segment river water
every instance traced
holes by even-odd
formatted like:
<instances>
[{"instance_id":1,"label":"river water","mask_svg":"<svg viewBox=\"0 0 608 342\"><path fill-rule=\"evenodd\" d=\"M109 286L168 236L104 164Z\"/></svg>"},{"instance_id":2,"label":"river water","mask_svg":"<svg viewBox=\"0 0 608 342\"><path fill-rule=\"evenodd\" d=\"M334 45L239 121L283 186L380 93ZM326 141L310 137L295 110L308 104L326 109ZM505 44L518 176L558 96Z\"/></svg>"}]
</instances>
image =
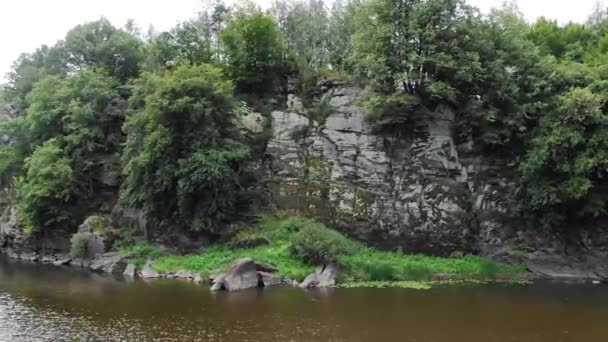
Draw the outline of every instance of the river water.
<instances>
[{"instance_id":1,"label":"river water","mask_svg":"<svg viewBox=\"0 0 608 342\"><path fill-rule=\"evenodd\" d=\"M132 281L75 270L11 262L0 259L0 341L266 341L369 341L466 342L517 341L550 342L566 341L581 342L608 342L608 286L554 283L539 283L527 286L487 285L454 286L427 290L393 289L336 289L307 291L290 288L271 288L230 293L211 293L207 287L177 280L163 280L151 282Z\"/></svg>"}]
</instances>

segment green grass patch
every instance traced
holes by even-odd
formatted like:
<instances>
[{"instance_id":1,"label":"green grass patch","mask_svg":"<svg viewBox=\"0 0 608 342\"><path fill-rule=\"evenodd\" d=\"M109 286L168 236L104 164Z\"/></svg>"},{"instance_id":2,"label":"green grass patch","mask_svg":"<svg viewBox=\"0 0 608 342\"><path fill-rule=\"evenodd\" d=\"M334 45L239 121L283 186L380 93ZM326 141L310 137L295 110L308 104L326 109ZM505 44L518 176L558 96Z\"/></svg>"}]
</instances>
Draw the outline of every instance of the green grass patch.
<instances>
[{"instance_id":1,"label":"green grass patch","mask_svg":"<svg viewBox=\"0 0 608 342\"><path fill-rule=\"evenodd\" d=\"M405 254L394 252L381 251L367 247L354 254L342 257L341 262L346 270L346 279L353 280L386 281L395 280L413 280L430 279L438 275L449 275L491 279L504 274L517 274L524 271L523 266L511 266L498 264L479 256L467 255L455 258L447 258L418 255Z\"/></svg>"},{"instance_id":2,"label":"green grass patch","mask_svg":"<svg viewBox=\"0 0 608 342\"><path fill-rule=\"evenodd\" d=\"M160 258L162 254L158 246L156 246L147 242L141 242L132 246L119 248L120 253L125 256L129 258L130 262L136 266L141 267L146 263L146 259L155 259Z\"/></svg>"},{"instance_id":3,"label":"green grass patch","mask_svg":"<svg viewBox=\"0 0 608 342\"><path fill-rule=\"evenodd\" d=\"M279 269L279 274L292 279L301 280L307 275L314 271L314 266L305 264L301 262L291 254L288 245L282 244L271 244L271 245L248 249L231 250L223 246L215 246L198 255L176 256L167 256L157 259L152 267L159 272L168 272L182 270L186 270L195 272L206 275L225 269L230 263L237 259L244 257L249 257L258 262L271 264Z\"/></svg>"},{"instance_id":4,"label":"green grass patch","mask_svg":"<svg viewBox=\"0 0 608 342\"><path fill-rule=\"evenodd\" d=\"M346 287L393 287L424 288L431 282L443 277L447 278L489 280L502 276L516 275L524 271L523 267L498 264L480 256L466 255L449 258L404 254L396 252L379 251L348 239L338 232L330 229L317 222L284 214L263 215L257 227L240 232L234 241L241 241L245 239L265 238L270 244L252 248L230 249L231 243L214 246L197 255L173 256L157 256L153 268L159 272L170 272L185 270L207 275L224 270L231 263L238 258L249 257L259 262L272 264L279 269L279 274L299 281L314 271L317 262L326 262L331 261L339 263L343 269L340 283ZM150 246L143 246L130 250L134 257L151 257Z\"/></svg>"}]
</instances>

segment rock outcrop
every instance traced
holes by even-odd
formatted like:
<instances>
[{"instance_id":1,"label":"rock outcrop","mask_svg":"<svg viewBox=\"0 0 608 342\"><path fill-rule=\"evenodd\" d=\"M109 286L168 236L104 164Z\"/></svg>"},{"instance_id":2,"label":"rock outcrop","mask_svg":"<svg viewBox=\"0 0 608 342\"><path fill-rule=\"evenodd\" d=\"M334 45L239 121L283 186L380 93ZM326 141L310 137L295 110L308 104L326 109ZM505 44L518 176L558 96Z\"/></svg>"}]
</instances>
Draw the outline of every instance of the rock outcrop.
<instances>
[{"instance_id":1,"label":"rock outcrop","mask_svg":"<svg viewBox=\"0 0 608 342\"><path fill-rule=\"evenodd\" d=\"M117 252L110 252L108 253L100 254L95 257L92 261L89 267L92 271L116 274L123 274L127 266L128 262L127 258Z\"/></svg>"},{"instance_id":2,"label":"rock outcrop","mask_svg":"<svg viewBox=\"0 0 608 342\"><path fill-rule=\"evenodd\" d=\"M294 95L288 95L287 109L272 112L273 137L267 145L269 178L274 179L270 196L279 208L297 210L316 217L355 238L384 249L444 256L466 253L481 254L503 262L523 264L538 274L592 278L603 278L608 260L608 222L596 222L584 227L539 227L522 217L516 193L516 172L511 162L475 153L474 141L459 132L457 118L450 107L440 105L415 121L415 125L391 132L378 133L366 121L368 114L361 104L366 95L362 88L343 82L327 82L321 86L332 110L324 122L316 122L309 117L300 100Z\"/></svg>"},{"instance_id":3,"label":"rock outcrop","mask_svg":"<svg viewBox=\"0 0 608 342\"><path fill-rule=\"evenodd\" d=\"M337 280L339 273L339 267L334 264L328 264L316 268L315 272L307 276L299 286L301 288L315 288L332 287L336 285Z\"/></svg>"},{"instance_id":4,"label":"rock outcrop","mask_svg":"<svg viewBox=\"0 0 608 342\"><path fill-rule=\"evenodd\" d=\"M288 284L286 280L273 274L277 269L270 265L257 263L251 258L242 258L237 260L222 274L213 277L211 289L213 291L225 290L230 291L235 291L258 287L273 286L275 285Z\"/></svg>"}]
</instances>

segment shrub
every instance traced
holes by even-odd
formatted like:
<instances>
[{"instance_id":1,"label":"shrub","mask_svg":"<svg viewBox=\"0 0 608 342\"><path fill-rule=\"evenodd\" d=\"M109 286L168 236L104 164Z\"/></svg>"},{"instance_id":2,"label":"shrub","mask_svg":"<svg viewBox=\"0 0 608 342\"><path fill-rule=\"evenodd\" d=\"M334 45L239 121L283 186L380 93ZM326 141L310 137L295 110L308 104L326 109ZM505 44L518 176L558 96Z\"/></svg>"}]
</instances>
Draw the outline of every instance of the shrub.
<instances>
[{"instance_id":1,"label":"shrub","mask_svg":"<svg viewBox=\"0 0 608 342\"><path fill-rule=\"evenodd\" d=\"M413 279L420 279L429 278L433 274L433 270L428 265L420 263L412 263L404 266L403 271L406 277Z\"/></svg>"},{"instance_id":2,"label":"shrub","mask_svg":"<svg viewBox=\"0 0 608 342\"><path fill-rule=\"evenodd\" d=\"M366 266L366 271L369 276L369 280L374 281L389 281L396 280L395 270L393 266L387 263L380 263L376 264L370 264Z\"/></svg>"},{"instance_id":3,"label":"shrub","mask_svg":"<svg viewBox=\"0 0 608 342\"><path fill-rule=\"evenodd\" d=\"M147 259L154 259L159 258L162 254L158 246L153 245L147 242L141 242L131 247L121 248L120 252L131 260L129 261L136 266L140 267L144 265Z\"/></svg>"},{"instance_id":4,"label":"shrub","mask_svg":"<svg viewBox=\"0 0 608 342\"><path fill-rule=\"evenodd\" d=\"M299 232L302 228L308 224L310 223L306 221L306 220L300 217L294 216L296 217L290 217L283 221L280 225L280 227L283 231L291 233L295 233Z\"/></svg>"},{"instance_id":5,"label":"shrub","mask_svg":"<svg viewBox=\"0 0 608 342\"><path fill-rule=\"evenodd\" d=\"M304 262L316 264L324 264L338 262L340 257L353 254L356 248L356 244L345 237L336 231L326 228L324 225L316 223L309 223L299 228L299 231L293 234L290 238L292 253L297 257Z\"/></svg>"},{"instance_id":6,"label":"shrub","mask_svg":"<svg viewBox=\"0 0 608 342\"><path fill-rule=\"evenodd\" d=\"M80 258L84 257L87 253L88 246L88 242L91 236L91 233L77 233L72 236L70 242L71 243L70 250L70 256L75 257L80 257Z\"/></svg>"}]
</instances>

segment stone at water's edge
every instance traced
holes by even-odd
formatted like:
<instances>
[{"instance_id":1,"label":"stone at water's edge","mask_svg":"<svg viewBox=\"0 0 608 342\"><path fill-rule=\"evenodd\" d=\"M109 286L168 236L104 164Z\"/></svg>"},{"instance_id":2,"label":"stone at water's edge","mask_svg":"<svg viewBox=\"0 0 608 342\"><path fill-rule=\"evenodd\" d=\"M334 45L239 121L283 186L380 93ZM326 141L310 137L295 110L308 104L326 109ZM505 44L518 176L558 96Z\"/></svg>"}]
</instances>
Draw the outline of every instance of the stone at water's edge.
<instances>
[{"instance_id":1,"label":"stone at water's edge","mask_svg":"<svg viewBox=\"0 0 608 342\"><path fill-rule=\"evenodd\" d=\"M62 258L57 260L54 262L53 263L54 266L64 266L68 265L72 262L72 258L66 257L67 258Z\"/></svg>"},{"instance_id":2,"label":"stone at water's edge","mask_svg":"<svg viewBox=\"0 0 608 342\"><path fill-rule=\"evenodd\" d=\"M275 267L271 265L260 263L256 263L252 258L242 258L237 260L222 274L214 276L210 290L215 291L224 290L231 291L235 291L258 287L282 285L287 284L285 279L272 273L278 271Z\"/></svg>"},{"instance_id":3,"label":"stone at water's edge","mask_svg":"<svg viewBox=\"0 0 608 342\"><path fill-rule=\"evenodd\" d=\"M127 258L117 252L110 252L103 254L97 255L93 260L89 268L94 271L101 272L116 274L122 274L127 266Z\"/></svg>"},{"instance_id":4,"label":"stone at water's edge","mask_svg":"<svg viewBox=\"0 0 608 342\"><path fill-rule=\"evenodd\" d=\"M146 279L160 278L162 276L161 275L151 267L152 263L149 259L143 267L140 273L141 278Z\"/></svg>"},{"instance_id":5,"label":"stone at water's edge","mask_svg":"<svg viewBox=\"0 0 608 342\"><path fill-rule=\"evenodd\" d=\"M137 271L136 266L130 263L129 263L125 269L123 273L124 276L131 278L135 278L137 274Z\"/></svg>"},{"instance_id":6,"label":"stone at water's edge","mask_svg":"<svg viewBox=\"0 0 608 342\"><path fill-rule=\"evenodd\" d=\"M331 287L335 286L339 273L339 267L334 264L329 264L322 266L318 266L315 271L315 272L307 276L302 283L298 284L300 288L311 288L315 287L319 288L326 287Z\"/></svg>"}]
</instances>

